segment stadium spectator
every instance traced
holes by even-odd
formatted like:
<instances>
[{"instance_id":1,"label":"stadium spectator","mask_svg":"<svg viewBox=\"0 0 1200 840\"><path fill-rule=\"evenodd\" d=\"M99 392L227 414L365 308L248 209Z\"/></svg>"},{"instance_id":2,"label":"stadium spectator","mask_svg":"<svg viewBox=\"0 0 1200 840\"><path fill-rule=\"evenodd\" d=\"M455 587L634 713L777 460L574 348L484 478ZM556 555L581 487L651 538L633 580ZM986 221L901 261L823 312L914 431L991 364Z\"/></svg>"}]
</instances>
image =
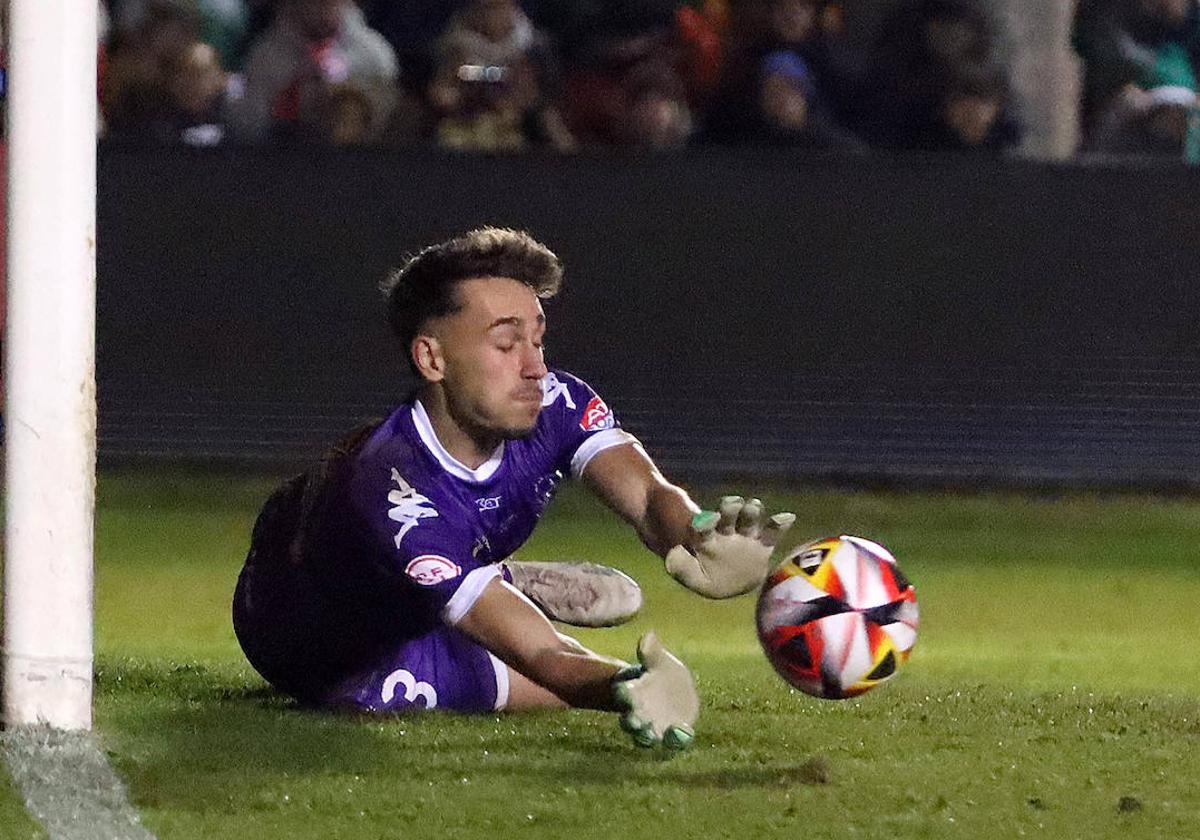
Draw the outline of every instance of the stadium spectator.
<instances>
[{"instance_id":1,"label":"stadium spectator","mask_svg":"<svg viewBox=\"0 0 1200 840\"><path fill-rule=\"evenodd\" d=\"M135 30L142 26L148 16L154 13L154 7L173 6L181 12L195 16L199 26L198 37L216 49L222 67L234 69L239 68L246 37L249 18L249 9L245 0L119 0L115 5L115 21L118 28L125 30Z\"/></svg>"},{"instance_id":2,"label":"stadium spectator","mask_svg":"<svg viewBox=\"0 0 1200 840\"><path fill-rule=\"evenodd\" d=\"M141 142L165 140L175 107L173 102L171 78L180 56L199 38L200 22L194 11L177 3L153 2L146 5L146 12L133 28L117 28L109 43L101 80L100 99L106 134L118 140Z\"/></svg>"},{"instance_id":3,"label":"stadium spectator","mask_svg":"<svg viewBox=\"0 0 1200 840\"><path fill-rule=\"evenodd\" d=\"M671 27L662 27L647 32L615 33L595 40L581 51L567 79L566 109L568 125L583 144L652 148L668 148L683 146L692 135L694 123L686 82L679 70L680 53Z\"/></svg>"},{"instance_id":4,"label":"stadium spectator","mask_svg":"<svg viewBox=\"0 0 1200 840\"><path fill-rule=\"evenodd\" d=\"M1194 123L1197 113L1197 93L1186 86L1158 86L1146 91L1135 87L1119 96L1085 138L1080 151L1083 156L1127 155L1146 157L1160 156L1181 159L1187 156L1194 161L1194 150L1189 148L1189 140L1195 137Z\"/></svg>"},{"instance_id":5,"label":"stadium spectator","mask_svg":"<svg viewBox=\"0 0 1200 840\"><path fill-rule=\"evenodd\" d=\"M1013 148L1020 140L1020 129L1011 111L1010 61L999 21L977 0L922 0L900 6L886 18L874 48L860 101L866 105L857 115L857 126L873 145L902 150L979 150L998 152Z\"/></svg>"},{"instance_id":6,"label":"stadium spectator","mask_svg":"<svg viewBox=\"0 0 1200 840\"><path fill-rule=\"evenodd\" d=\"M487 151L517 150L530 143L544 143L565 151L575 145L553 101L556 67L548 41L513 0L474 0L452 17L438 44L438 65L427 94L437 116L437 139L443 147Z\"/></svg>"},{"instance_id":7,"label":"stadium spectator","mask_svg":"<svg viewBox=\"0 0 1200 840\"><path fill-rule=\"evenodd\" d=\"M720 102L711 110L706 128L706 138L719 142L741 142L822 147L858 148L863 144L841 125L834 108L834 76L828 60L829 42L840 32L840 6L828 0L772 0L757 7L744 7L738 31L744 41L728 71Z\"/></svg>"},{"instance_id":8,"label":"stadium spectator","mask_svg":"<svg viewBox=\"0 0 1200 840\"><path fill-rule=\"evenodd\" d=\"M1083 133L1081 152L1086 153L1184 156L1196 111L1197 61L1200 57L1200 7L1195 0L1088 0L1077 8L1074 42L1084 64Z\"/></svg>"},{"instance_id":9,"label":"stadium spectator","mask_svg":"<svg viewBox=\"0 0 1200 840\"><path fill-rule=\"evenodd\" d=\"M686 86L676 67L661 63L649 62L636 68L624 79L623 92L626 98L626 116L624 120L628 127L621 140L628 146L660 149L680 147L686 144L693 132L694 120L688 103Z\"/></svg>"},{"instance_id":10,"label":"stadium spectator","mask_svg":"<svg viewBox=\"0 0 1200 840\"><path fill-rule=\"evenodd\" d=\"M370 108L366 118L369 137L383 131L394 107L397 64L391 48L381 36L367 26L360 10L349 0L282 0L269 27L257 38L245 62L245 94L231 111L231 124L238 139L255 143L270 139L305 139L315 135L306 127L323 124L331 100L340 99L349 87L355 88Z\"/></svg>"},{"instance_id":11,"label":"stadium spectator","mask_svg":"<svg viewBox=\"0 0 1200 840\"><path fill-rule=\"evenodd\" d=\"M240 79L231 76L222 68L217 49L204 41L195 41L183 47L168 65L168 81L171 107L165 132L169 139L195 146L209 146L219 144L225 139L228 106L240 94Z\"/></svg>"},{"instance_id":12,"label":"stadium spectator","mask_svg":"<svg viewBox=\"0 0 1200 840\"><path fill-rule=\"evenodd\" d=\"M226 73L215 48L200 39L201 19L189 8L173 2L144 3L136 28L120 30L110 59L101 68L101 102L108 136L127 143L180 143L199 146L216 145L224 140L228 101L239 91L238 79Z\"/></svg>"}]
</instances>

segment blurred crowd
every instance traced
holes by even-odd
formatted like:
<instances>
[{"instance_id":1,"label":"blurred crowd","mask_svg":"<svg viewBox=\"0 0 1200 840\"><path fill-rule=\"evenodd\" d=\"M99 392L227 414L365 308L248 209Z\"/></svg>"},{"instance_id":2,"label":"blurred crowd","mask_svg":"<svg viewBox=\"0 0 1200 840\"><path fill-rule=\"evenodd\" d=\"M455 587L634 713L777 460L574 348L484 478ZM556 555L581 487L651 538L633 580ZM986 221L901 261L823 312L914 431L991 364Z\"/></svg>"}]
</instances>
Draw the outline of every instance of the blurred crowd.
<instances>
[{"instance_id":1,"label":"blurred crowd","mask_svg":"<svg viewBox=\"0 0 1200 840\"><path fill-rule=\"evenodd\" d=\"M833 0L360 0L111 0L106 4L100 97L104 131L113 140L140 143L436 144L455 149L506 151L540 146L565 151L594 146L671 147L703 143L791 145L828 148L967 149L1004 150L1019 142L1004 29L985 5L969 0L915 0L896 4L866 51L848 34L841 4Z\"/></svg>"},{"instance_id":2,"label":"blurred crowd","mask_svg":"<svg viewBox=\"0 0 1200 840\"><path fill-rule=\"evenodd\" d=\"M1084 80L1081 110L1082 141L1081 152L1085 155L1140 155L1180 157L1192 163L1200 162L1200 126L1197 121L1197 93L1200 76L1200 4L1195 0L1081 0L1077 9L1073 41L1083 63Z\"/></svg>"},{"instance_id":3,"label":"blurred crowd","mask_svg":"<svg viewBox=\"0 0 1200 840\"><path fill-rule=\"evenodd\" d=\"M1013 80L1014 44L1004 16L987 0L879 0L871 32L856 31L843 0L220 0L107 0L102 6L100 102L103 132L114 141L127 143L401 145L434 144L447 148L496 152L542 147L565 151L598 146L671 148L702 143L849 149L980 150L998 153L1018 147L1024 130ZM1154 155L1197 159L1196 98L1200 52L1200 0L1077 0L1071 41L1083 69L1079 151L1083 155Z\"/></svg>"}]
</instances>

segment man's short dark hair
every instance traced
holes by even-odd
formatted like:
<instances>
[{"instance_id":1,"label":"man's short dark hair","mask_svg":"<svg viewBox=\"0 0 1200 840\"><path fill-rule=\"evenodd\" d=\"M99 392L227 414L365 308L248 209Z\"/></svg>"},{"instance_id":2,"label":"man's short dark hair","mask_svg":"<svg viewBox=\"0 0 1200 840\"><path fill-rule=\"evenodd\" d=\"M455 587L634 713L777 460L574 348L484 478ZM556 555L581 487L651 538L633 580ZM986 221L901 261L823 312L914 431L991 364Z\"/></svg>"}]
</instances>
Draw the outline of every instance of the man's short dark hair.
<instances>
[{"instance_id":1,"label":"man's short dark hair","mask_svg":"<svg viewBox=\"0 0 1200 840\"><path fill-rule=\"evenodd\" d=\"M390 325L407 351L418 333L430 319L458 312L462 305L455 292L458 284L469 279L492 277L510 278L526 285L540 298L548 298L557 293L562 281L562 267L559 258L548 248L523 231L491 227L483 227L423 249L387 278L382 285Z\"/></svg>"}]
</instances>

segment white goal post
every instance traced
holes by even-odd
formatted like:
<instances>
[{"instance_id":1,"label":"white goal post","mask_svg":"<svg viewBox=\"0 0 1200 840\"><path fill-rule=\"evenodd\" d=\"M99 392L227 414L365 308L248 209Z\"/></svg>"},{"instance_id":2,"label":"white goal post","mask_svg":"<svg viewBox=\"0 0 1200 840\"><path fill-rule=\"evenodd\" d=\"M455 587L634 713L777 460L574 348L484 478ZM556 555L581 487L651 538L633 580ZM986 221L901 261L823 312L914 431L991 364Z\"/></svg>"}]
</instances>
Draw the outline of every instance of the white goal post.
<instances>
[{"instance_id":1,"label":"white goal post","mask_svg":"<svg viewBox=\"0 0 1200 840\"><path fill-rule=\"evenodd\" d=\"M9 3L8 55L7 332L4 347L5 383L5 493L2 715L6 727L44 724L63 730L88 730L92 720L93 533L95 440L94 364L97 10L96 0L0 0Z\"/></svg>"}]
</instances>

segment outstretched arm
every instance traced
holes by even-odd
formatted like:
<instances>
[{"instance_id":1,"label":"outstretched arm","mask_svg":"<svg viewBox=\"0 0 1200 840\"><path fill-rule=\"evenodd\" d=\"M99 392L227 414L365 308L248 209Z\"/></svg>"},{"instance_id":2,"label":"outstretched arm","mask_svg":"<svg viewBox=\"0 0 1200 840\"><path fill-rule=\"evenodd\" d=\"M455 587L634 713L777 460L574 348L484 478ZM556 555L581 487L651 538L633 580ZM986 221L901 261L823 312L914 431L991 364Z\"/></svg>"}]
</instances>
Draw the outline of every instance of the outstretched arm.
<instances>
[{"instance_id":1,"label":"outstretched arm","mask_svg":"<svg viewBox=\"0 0 1200 840\"><path fill-rule=\"evenodd\" d=\"M667 481L640 445L633 443L604 450L592 458L583 473L584 483L615 512L634 527L643 543L654 553L664 558L675 545L688 545L692 538L691 525L693 517L702 511L683 489Z\"/></svg>"},{"instance_id":2,"label":"outstretched arm","mask_svg":"<svg viewBox=\"0 0 1200 840\"><path fill-rule=\"evenodd\" d=\"M569 637L558 633L537 607L510 584L494 578L456 626L491 651L509 667L572 706L621 713L621 725L639 745L650 746L660 742L671 748L686 748L693 739L692 729L699 712L699 701L691 674L683 663L661 647L653 633L647 633L638 645L638 666L596 654Z\"/></svg>"},{"instance_id":3,"label":"outstretched arm","mask_svg":"<svg viewBox=\"0 0 1200 840\"><path fill-rule=\"evenodd\" d=\"M638 443L609 448L595 455L584 470L583 479L592 491L635 528L644 544L666 561L666 571L687 587L709 598L724 598L743 594L760 585L767 573L773 548L796 519L792 513L778 513L764 520L761 501L732 496L722 498L718 511L702 511L682 489L667 481Z\"/></svg>"},{"instance_id":4,"label":"outstretched arm","mask_svg":"<svg viewBox=\"0 0 1200 840\"><path fill-rule=\"evenodd\" d=\"M537 607L513 586L498 578L489 583L473 606L457 624L458 628L479 642L513 669L548 690L572 707L617 711L612 692L612 680L628 663L596 654L569 637L559 633Z\"/></svg>"}]
</instances>

